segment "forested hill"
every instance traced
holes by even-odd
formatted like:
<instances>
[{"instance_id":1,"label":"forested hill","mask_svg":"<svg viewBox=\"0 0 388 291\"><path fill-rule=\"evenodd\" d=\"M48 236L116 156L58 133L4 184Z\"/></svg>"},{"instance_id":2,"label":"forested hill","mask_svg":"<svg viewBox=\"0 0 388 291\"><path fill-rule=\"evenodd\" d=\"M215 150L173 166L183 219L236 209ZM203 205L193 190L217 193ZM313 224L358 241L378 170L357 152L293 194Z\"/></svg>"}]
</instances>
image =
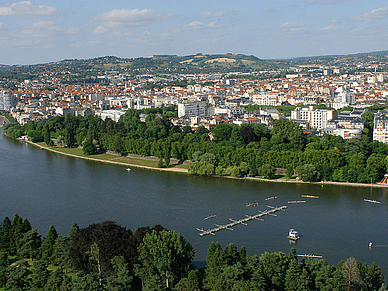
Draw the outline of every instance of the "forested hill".
<instances>
[{"instance_id":1,"label":"forested hill","mask_svg":"<svg viewBox=\"0 0 388 291\"><path fill-rule=\"evenodd\" d=\"M239 54L230 54L208 55L197 54L197 55L182 56L168 55L160 55L148 57L130 58L121 58L113 56L108 56L90 59L75 59L58 61L45 64L27 65L0 66L0 72L12 72L38 74L44 71L57 71L55 72L68 71L71 73L98 74L103 74L107 72L114 73L121 73L134 75L151 74L181 74L210 73L215 72L219 73L236 72L244 72L267 69L275 69L285 66L281 63L272 61L264 61L254 56L250 56Z\"/></svg>"},{"instance_id":2,"label":"forested hill","mask_svg":"<svg viewBox=\"0 0 388 291\"><path fill-rule=\"evenodd\" d=\"M335 66L340 67L345 66L352 71L352 64L357 69L363 69L367 68L369 64L383 64L387 63L388 57L388 51L375 52L347 55L337 55L327 56L305 57L289 59L265 60L252 55L236 54L229 53L225 54L215 54L213 55L201 54L182 56L172 55L156 55L148 57L130 58L121 58L114 56L109 56L87 59L68 59L44 64L28 65L15 65L9 66L0 64L0 78L18 76L22 74L27 74L31 76L35 76L45 72L66 72L72 74L76 74L90 76L94 76L104 74L124 74L133 76L146 74L157 75L168 75L209 73L248 72L264 70L274 70L291 71L294 67ZM362 63L366 64L365 68L359 65Z\"/></svg>"}]
</instances>

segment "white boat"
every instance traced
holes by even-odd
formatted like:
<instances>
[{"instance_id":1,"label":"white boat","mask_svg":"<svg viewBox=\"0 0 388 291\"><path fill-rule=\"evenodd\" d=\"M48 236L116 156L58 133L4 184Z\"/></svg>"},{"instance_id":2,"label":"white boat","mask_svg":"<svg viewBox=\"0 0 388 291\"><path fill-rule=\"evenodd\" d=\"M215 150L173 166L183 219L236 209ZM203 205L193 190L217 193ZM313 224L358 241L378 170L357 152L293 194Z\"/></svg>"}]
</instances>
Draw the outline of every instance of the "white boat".
<instances>
[{"instance_id":1,"label":"white boat","mask_svg":"<svg viewBox=\"0 0 388 291\"><path fill-rule=\"evenodd\" d=\"M212 219L210 218L214 218L217 216L215 215L210 215L205 218L203 219L205 220Z\"/></svg>"},{"instance_id":2,"label":"white boat","mask_svg":"<svg viewBox=\"0 0 388 291\"><path fill-rule=\"evenodd\" d=\"M294 200L292 201L288 201L289 204L303 203L307 203L306 202L305 200Z\"/></svg>"},{"instance_id":3,"label":"white boat","mask_svg":"<svg viewBox=\"0 0 388 291\"><path fill-rule=\"evenodd\" d=\"M364 201L367 202L378 204L382 203L381 202L376 200L368 199L365 198Z\"/></svg>"},{"instance_id":4,"label":"white boat","mask_svg":"<svg viewBox=\"0 0 388 291\"><path fill-rule=\"evenodd\" d=\"M131 168L126 168L126 171L131 171Z\"/></svg>"},{"instance_id":5,"label":"white boat","mask_svg":"<svg viewBox=\"0 0 388 291\"><path fill-rule=\"evenodd\" d=\"M287 238L295 241L300 239L300 237L298 233L299 232L293 229L290 229L288 234Z\"/></svg>"}]
</instances>

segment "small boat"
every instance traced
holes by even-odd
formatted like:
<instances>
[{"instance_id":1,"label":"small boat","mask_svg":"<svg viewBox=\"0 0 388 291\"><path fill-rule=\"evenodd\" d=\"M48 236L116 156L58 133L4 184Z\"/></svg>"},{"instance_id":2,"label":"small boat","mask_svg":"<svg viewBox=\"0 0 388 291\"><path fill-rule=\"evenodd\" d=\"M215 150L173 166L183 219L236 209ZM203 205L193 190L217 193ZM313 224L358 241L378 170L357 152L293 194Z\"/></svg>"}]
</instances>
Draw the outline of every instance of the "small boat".
<instances>
[{"instance_id":1,"label":"small boat","mask_svg":"<svg viewBox=\"0 0 388 291\"><path fill-rule=\"evenodd\" d=\"M298 233L299 232L293 229L290 229L287 237L288 239L296 241L300 239L300 237Z\"/></svg>"},{"instance_id":2,"label":"small boat","mask_svg":"<svg viewBox=\"0 0 388 291\"><path fill-rule=\"evenodd\" d=\"M293 201L288 201L289 204L306 203L306 201L304 200L295 200Z\"/></svg>"},{"instance_id":3,"label":"small boat","mask_svg":"<svg viewBox=\"0 0 388 291\"><path fill-rule=\"evenodd\" d=\"M126 171L131 171L131 168L126 168Z\"/></svg>"},{"instance_id":4,"label":"small boat","mask_svg":"<svg viewBox=\"0 0 388 291\"><path fill-rule=\"evenodd\" d=\"M204 220L208 220L209 219L214 218L217 216L215 215L210 215L206 217L205 216Z\"/></svg>"},{"instance_id":5,"label":"small boat","mask_svg":"<svg viewBox=\"0 0 388 291\"><path fill-rule=\"evenodd\" d=\"M271 196L273 197L269 197L265 199L266 201L275 199L278 197L276 196Z\"/></svg>"},{"instance_id":6,"label":"small boat","mask_svg":"<svg viewBox=\"0 0 388 291\"><path fill-rule=\"evenodd\" d=\"M253 202L249 203L246 203L246 207L257 206L258 206L258 202Z\"/></svg>"},{"instance_id":7,"label":"small boat","mask_svg":"<svg viewBox=\"0 0 388 291\"><path fill-rule=\"evenodd\" d=\"M382 203L381 202L376 200L368 199L365 198L364 201L367 202L378 204Z\"/></svg>"},{"instance_id":8,"label":"small boat","mask_svg":"<svg viewBox=\"0 0 388 291\"><path fill-rule=\"evenodd\" d=\"M309 198L319 198L319 196L309 195L301 195L302 197Z\"/></svg>"}]
</instances>

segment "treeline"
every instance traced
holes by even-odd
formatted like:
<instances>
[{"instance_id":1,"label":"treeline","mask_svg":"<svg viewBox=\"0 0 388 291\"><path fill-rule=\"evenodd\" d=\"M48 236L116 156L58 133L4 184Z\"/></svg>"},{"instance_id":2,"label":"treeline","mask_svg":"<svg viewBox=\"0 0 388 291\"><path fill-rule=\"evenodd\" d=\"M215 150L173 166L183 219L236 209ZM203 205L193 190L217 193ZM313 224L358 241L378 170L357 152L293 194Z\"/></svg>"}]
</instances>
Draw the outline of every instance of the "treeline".
<instances>
[{"instance_id":1,"label":"treeline","mask_svg":"<svg viewBox=\"0 0 388 291\"><path fill-rule=\"evenodd\" d=\"M46 237L42 239L37 230L32 228L29 222L16 214L12 221L6 216L0 229L0 288L7 290L161 290L191 290L195 291L208 290L321 290L387 290L384 283L384 277L379 266L374 263L367 265L353 258L342 261L336 266L329 265L325 260L299 260L294 249L288 254L280 252L271 253L265 252L259 257L255 255L249 256L244 246L239 250L232 242L223 249L219 243L212 242L209 247L205 266L197 270L193 265L194 249L184 237L159 225L152 228L146 226L133 231L110 221L93 224L81 229L75 223L67 235L58 235L54 226L50 226Z\"/></svg>"},{"instance_id":2,"label":"treeline","mask_svg":"<svg viewBox=\"0 0 388 291\"><path fill-rule=\"evenodd\" d=\"M286 175L291 178L296 176L305 181L332 181L368 183L379 181L387 171L388 145L370 139L373 127L373 113L366 113L363 117L366 123L362 138L345 140L338 136L325 135L321 137L305 135L298 124L285 119L275 120L272 130L263 125L245 124L240 126L231 124L219 124L210 132L201 125L195 131L189 126L179 127L172 124L169 117L176 115L175 107L168 107L163 109L129 110L116 122L109 119L104 120L92 115L85 117L68 114L64 117L58 116L50 119L44 123L31 122L22 126L15 124L4 125L4 132L14 138L25 134L34 142L43 141L50 146L82 147L85 154L91 155L110 150L123 155L130 153L145 156L155 156L160 158L159 166L169 167L171 158L182 160L192 160L189 169L190 173L197 175L229 175L240 177L247 175L255 176L274 177L278 168L286 169Z\"/></svg>"}]
</instances>

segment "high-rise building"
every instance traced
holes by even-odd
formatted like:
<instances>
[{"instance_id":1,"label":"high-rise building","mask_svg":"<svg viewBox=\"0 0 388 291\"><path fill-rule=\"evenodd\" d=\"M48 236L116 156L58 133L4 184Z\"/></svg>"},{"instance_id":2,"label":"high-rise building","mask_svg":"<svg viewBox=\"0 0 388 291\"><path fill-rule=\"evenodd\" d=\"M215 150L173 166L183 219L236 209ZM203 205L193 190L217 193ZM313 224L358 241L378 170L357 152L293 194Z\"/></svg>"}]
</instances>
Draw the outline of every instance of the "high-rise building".
<instances>
[{"instance_id":1,"label":"high-rise building","mask_svg":"<svg viewBox=\"0 0 388 291\"><path fill-rule=\"evenodd\" d=\"M1 91L0 94L0 110L9 111L16 106L16 100L14 96L7 91Z\"/></svg>"}]
</instances>

